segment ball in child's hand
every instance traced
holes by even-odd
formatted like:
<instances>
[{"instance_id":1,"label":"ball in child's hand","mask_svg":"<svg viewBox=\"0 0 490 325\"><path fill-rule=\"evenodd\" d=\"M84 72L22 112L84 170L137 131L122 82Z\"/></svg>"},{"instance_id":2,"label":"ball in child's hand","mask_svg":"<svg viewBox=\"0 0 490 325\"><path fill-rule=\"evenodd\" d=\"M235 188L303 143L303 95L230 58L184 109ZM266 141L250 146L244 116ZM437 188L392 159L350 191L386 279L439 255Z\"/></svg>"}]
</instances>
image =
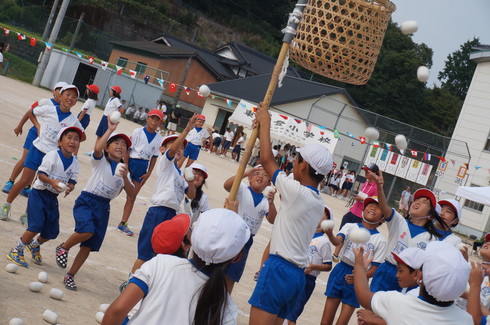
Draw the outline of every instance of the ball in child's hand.
<instances>
[{"instance_id":1,"label":"ball in child's hand","mask_svg":"<svg viewBox=\"0 0 490 325\"><path fill-rule=\"evenodd\" d=\"M118 124L120 120L121 116L121 113L118 111L114 111L114 112L110 114L110 119L111 123L116 124Z\"/></svg>"},{"instance_id":2,"label":"ball in child's hand","mask_svg":"<svg viewBox=\"0 0 490 325\"><path fill-rule=\"evenodd\" d=\"M105 313L108 308L111 305L109 304L101 304L99 307L99 311Z\"/></svg>"},{"instance_id":3,"label":"ball in child's hand","mask_svg":"<svg viewBox=\"0 0 490 325\"><path fill-rule=\"evenodd\" d=\"M121 175L121 173L124 168L124 164L122 163L118 163L116 167L114 175L120 177Z\"/></svg>"},{"instance_id":4,"label":"ball in child's hand","mask_svg":"<svg viewBox=\"0 0 490 325\"><path fill-rule=\"evenodd\" d=\"M188 167L184 169L184 177L186 181L193 181L195 176L191 167Z\"/></svg>"},{"instance_id":5,"label":"ball in child's hand","mask_svg":"<svg viewBox=\"0 0 490 325\"><path fill-rule=\"evenodd\" d=\"M95 314L96 321L100 324L101 324L105 314L104 312L100 312L100 311Z\"/></svg>"},{"instance_id":6,"label":"ball in child's hand","mask_svg":"<svg viewBox=\"0 0 490 325\"><path fill-rule=\"evenodd\" d=\"M356 229L350 232L349 236L349 240L354 243L358 244L362 244L367 242L370 238L370 234L369 231L363 228L358 228L360 229Z\"/></svg>"},{"instance_id":7,"label":"ball in child's hand","mask_svg":"<svg viewBox=\"0 0 490 325\"><path fill-rule=\"evenodd\" d=\"M333 229L335 225L335 222L332 220L323 220L321 223L321 228L324 232L328 230Z\"/></svg>"},{"instance_id":8,"label":"ball in child's hand","mask_svg":"<svg viewBox=\"0 0 490 325\"><path fill-rule=\"evenodd\" d=\"M66 184L62 182L60 182L57 184L57 188L59 192L64 192L66 189Z\"/></svg>"}]
</instances>

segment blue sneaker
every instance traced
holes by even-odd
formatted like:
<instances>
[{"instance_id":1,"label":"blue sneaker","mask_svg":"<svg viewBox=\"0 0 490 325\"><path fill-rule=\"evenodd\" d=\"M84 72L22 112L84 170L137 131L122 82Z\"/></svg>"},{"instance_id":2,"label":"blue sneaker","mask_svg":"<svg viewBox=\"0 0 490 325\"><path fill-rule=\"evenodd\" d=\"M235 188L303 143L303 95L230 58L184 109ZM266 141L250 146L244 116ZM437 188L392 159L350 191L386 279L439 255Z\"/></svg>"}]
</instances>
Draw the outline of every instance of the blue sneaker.
<instances>
[{"instance_id":1,"label":"blue sneaker","mask_svg":"<svg viewBox=\"0 0 490 325\"><path fill-rule=\"evenodd\" d=\"M129 228L127 222L125 223L120 223L117 228L118 230L119 231L127 235L128 236L133 236L134 234Z\"/></svg>"},{"instance_id":2,"label":"blue sneaker","mask_svg":"<svg viewBox=\"0 0 490 325\"><path fill-rule=\"evenodd\" d=\"M36 264L38 265L42 265L42 257L40 253L40 246L34 246L30 244L26 246L27 250L32 254L31 261Z\"/></svg>"},{"instance_id":3,"label":"blue sneaker","mask_svg":"<svg viewBox=\"0 0 490 325\"><path fill-rule=\"evenodd\" d=\"M2 192L7 193L7 195L10 191L14 183L13 182L9 180L10 181L7 181L2 190Z\"/></svg>"},{"instance_id":4,"label":"blue sneaker","mask_svg":"<svg viewBox=\"0 0 490 325\"><path fill-rule=\"evenodd\" d=\"M27 197L28 197L31 190L31 187L30 186L26 186L25 188L21 190L20 195Z\"/></svg>"},{"instance_id":5,"label":"blue sneaker","mask_svg":"<svg viewBox=\"0 0 490 325\"><path fill-rule=\"evenodd\" d=\"M22 267L28 267L28 265L25 260L23 252L19 251L16 250L12 248L10 252L7 255L7 259L18 265Z\"/></svg>"}]
</instances>

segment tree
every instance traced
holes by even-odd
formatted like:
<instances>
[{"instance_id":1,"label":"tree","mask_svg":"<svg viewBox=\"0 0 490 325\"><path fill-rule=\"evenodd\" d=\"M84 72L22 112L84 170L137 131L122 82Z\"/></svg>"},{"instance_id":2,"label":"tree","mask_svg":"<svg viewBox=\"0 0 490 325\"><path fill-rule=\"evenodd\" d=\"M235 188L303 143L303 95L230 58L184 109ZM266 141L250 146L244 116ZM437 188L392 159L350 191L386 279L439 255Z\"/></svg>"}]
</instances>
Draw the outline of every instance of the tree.
<instances>
[{"instance_id":1,"label":"tree","mask_svg":"<svg viewBox=\"0 0 490 325\"><path fill-rule=\"evenodd\" d=\"M463 102L464 101L452 94L447 89L435 87L431 89L427 89L426 97L427 113L427 119L425 125L420 126L432 131L447 136L451 136L457 121Z\"/></svg>"},{"instance_id":2,"label":"tree","mask_svg":"<svg viewBox=\"0 0 490 325\"><path fill-rule=\"evenodd\" d=\"M465 42L459 49L448 56L443 70L438 74L438 78L441 82L441 87L447 90L452 94L464 101L468 90L477 64L469 58L470 54L480 43L479 38L473 38L473 40Z\"/></svg>"}]
</instances>

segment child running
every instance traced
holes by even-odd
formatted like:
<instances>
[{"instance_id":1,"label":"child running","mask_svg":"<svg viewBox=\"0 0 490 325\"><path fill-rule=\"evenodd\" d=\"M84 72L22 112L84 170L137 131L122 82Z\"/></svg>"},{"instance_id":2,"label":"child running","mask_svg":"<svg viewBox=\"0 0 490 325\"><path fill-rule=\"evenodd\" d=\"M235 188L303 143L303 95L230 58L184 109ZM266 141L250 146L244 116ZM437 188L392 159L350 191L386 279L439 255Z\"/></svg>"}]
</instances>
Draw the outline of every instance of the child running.
<instances>
[{"instance_id":1,"label":"child running","mask_svg":"<svg viewBox=\"0 0 490 325\"><path fill-rule=\"evenodd\" d=\"M95 109L96 103L98 99L98 95L100 91L99 87L96 84L86 85L86 91L87 99L83 105L80 112L78 116L78 118L83 128L86 129L88 126L90 122L90 117L93 110Z\"/></svg>"},{"instance_id":2,"label":"child running","mask_svg":"<svg viewBox=\"0 0 490 325\"><path fill-rule=\"evenodd\" d=\"M96 136L99 138L103 136L107 130L108 124L107 122L108 118L113 112L118 111L122 114L124 114L124 108L120 101L120 94L122 93L122 89L116 85L109 88L109 95L110 97L105 107L102 118L96 131Z\"/></svg>"},{"instance_id":3,"label":"child running","mask_svg":"<svg viewBox=\"0 0 490 325\"><path fill-rule=\"evenodd\" d=\"M64 242L56 247L56 264L63 269L67 268L69 250L75 245L80 244L80 248L69 271L64 278L65 287L70 290L78 290L74 278L75 276L88 257L91 251L99 251L104 239L110 215L110 201L118 196L123 188L127 193L132 194L133 186L128 176L128 168L126 164L120 164L127 153L127 149L131 146L131 141L127 135L120 133L113 133L118 125L107 119L108 126L104 134L96 140L91 160L92 168L92 174L80 196L76 199L73 211L75 222L75 232Z\"/></svg>"},{"instance_id":4,"label":"child running","mask_svg":"<svg viewBox=\"0 0 490 325\"><path fill-rule=\"evenodd\" d=\"M270 255L260 273L255 289L249 301L251 305L250 324L258 325L263 324L280 324L296 304L304 288L305 283L304 270L308 263L307 256L308 248L324 209L323 201L318 190L319 184L331 168L333 161L330 152L324 147L318 144L310 144L297 150L298 154L293 169L293 177L288 177L285 172L281 171L272 154L270 132L271 118L266 107L261 103L257 110L256 117L259 124L259 135L261 146L260 158L264 169L268 175L273 175L272 180L281 196L281 206L275 221L270 244Z\"/></svg>"},{"instance_id":5,"label":"child running","mask_svg":"<svg viewBox=\"0 0 490 325\"><path fill-rule=\"evenodd\" d=\"M337 237L333 235L332 229L325 232L333 245L336 246L343 244L340 254L340 262L335 266L330 275L328 280L325 294L327 297L321 322L322 325L329 325L333 324L334 318L339 305L342 301L341 311L336 323L338 325L347 325L355 309L360 307L354 291L353 278L353 270L355 259L353 249L357 246L350 239L350 235L353 231L364 228L368 230L370 234L369 241L364 244L369 255L373 257L369 271L365 274L368 278L372 277L376 269L384 260L384 256L387 242L385 238L376 228L384 222L384 217L379 203L374 198L366 198L364 201L364 208L362 212L362 223L348 223L341 228Z\"/></svg>"},{"instance_id":6,"label":"child running","mask_svg":"<svg viewBox=\"0 0 490 325\"><path fill-rule=\"evenodd\" d=\"M146 120L146 126L142 128L138 128L134 130L131 137L132 145L129 149L129 161L128 166L131 173L131 179L134 185L134 190L131 195L127 195L122 218L117 228L121 232L128 236L132 236L135 234L129 228L127 223L132 211L137 196L143 186L151 175L157 160L160 146L163 138L158 134L157 129L162 125L164 116L162 111L154 108L149 114Z\"/></svg>"},{"instance_id":7,"label":"child running","mask_svg":"<svg viewBox=\"0 0 490 325\"><path fill-rule=\"evenodd\" d=\"M236 324L238 309L227 291L223 268L232 261L236 260L250 236L250 231L241 217L234 212L226 209L212 209L203 213L193 227L191 238L194 255L191 261L174 256L159 254L141 267L132 277L128 286L106 311L102 324L156 324L203 325L216 324L229 325ZM141 300L141 305L138 311L130 319L125 321L126 314Z\"/></svg>"},{"instance_id":8,"label":"child running","mask_svg":"<svg viewBox=\"0 0 490 325\"><path fill-rule=\"evenodd\" d=\"M322 272L327 272L332 269L331 248L328 240L321 228L321 221L326 220L333 220L333 215L330 209L325 205L324 213L320 222L317 227L316 231L310 244L308 255L308 266L304 269L305 279L305 286L301 297L292 311L291 310L286 318L288 321L288 325L296 324L297 319L303 311L304 307L310 298L315 288L317 276Z\"/></svg>"},{"instance_id":9,"label":"child running","mask_svg":"<svg viewBox=\"0 0 490 325\"><path fill-rule=\"evenodd\" d=\"M78 120L70 111L77 101L79 95L77 87L73 85L65 85L60 92L60 106L55 106L48 104L34 107L33 109L26 112L26 116L31 119L36 126L39 122L39 137L34 140L25 161L24 166L20 180L14 184L9 193L6 201L0 209L0 219L5 220L9 218L11 206L12 203L22 190L34 180L37 170L47 152L57 149L58 144L57 137L60 130L64 127L75 126L83 130L82 126ZM85 134L83 134L80 141L85 141Z\"/></svg>"},{"instance_id":10,"label":"child running","mask_svg":"<svg viewBox=\"0 0 490 325\"><path fill-rule=\"evenodd\" d=\"M27 207L28 217L28 226L26 230L20 238L16 246L8 253L7 258L19 266L28 267L24 257L24 249L27 248L32 254L32 262L39 265L42 265L42 257L40 253L40 246L49 240L56 239L59 233L59 220L58 195L63 192L67 195L74 189L79 171L79 165L78 160L72 154L78 149L81 137L83 133L82 130L76 127L62 128L57 136L59 149L48 152L44 157L38 171L38 175L28 199ZM60 183L65 184L60 187ZM33 238L38 234L38 238Z\"/></svg>"},{"instance_id":11,"label":"child running","mask_svg":"<svg viewBox=\"0 0 490 325\"><path fill-rule=\"evenodd\" d=\"M274 193L272 193L266 198L262 193L270 183L270 177L262 166L260 165L245 172L243 177L248 178L249 186L241 182L235 198L240 202L238 209L238 213L250 228L251 236L244 248L243 256L237 263L233 263L227 266L225 272L227 279L229 293L232 292L235 282L239 282L244 271L249 252L253 242L253 238L260 228L264 217L273 225L277 213L274 203ZM236 176L234 175L226 180L224 184L225 190L229 192L231 189Z\"/></svg>"},{"instance_id":12,"label":"child running","mask_svg":"<svg viewBox=\"0 0 490 325\"><path fill-rule=\"evenodd\" d=\"M197 115L195 125L193 129L188 132L186 139L188 143L185 149L183 156L184 158L178 162L179 170L187 158L188 158L187 162L185 167L189 167L194 161L196 161L199 155L201 147L204 143L210 136L209 132L203 127L205 120L205 115Z\"/></svg>"}]
</instances>

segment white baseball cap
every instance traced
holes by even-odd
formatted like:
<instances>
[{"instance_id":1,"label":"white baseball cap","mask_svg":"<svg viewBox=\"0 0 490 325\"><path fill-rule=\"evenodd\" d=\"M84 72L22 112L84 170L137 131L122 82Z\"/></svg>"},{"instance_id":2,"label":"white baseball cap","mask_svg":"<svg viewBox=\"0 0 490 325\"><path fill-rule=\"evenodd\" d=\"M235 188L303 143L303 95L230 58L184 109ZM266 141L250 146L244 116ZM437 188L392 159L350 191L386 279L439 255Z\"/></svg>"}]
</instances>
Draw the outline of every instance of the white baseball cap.
<instances>
[{"instance_id":1,"label":"white baseball cap","mask_svg":"<svg viewBox=\"0 0 490 325\"><path fill-rule=\"evenodd\" d=\"M444 302L449 301L453 301L462 295L466 289L469 277L470 267L457 248L450 244L445 242L435 241L428 243L425 252L425 261L422 266L423 282L428 293L438 301Z\"/></svg>"},{"instance_id":2,"label":"white baseball cap","mask_svg":"<svg viewBox=\"0 0 490 325\"><path fill-rule=\"evenodd\" d=\"M65 84L65 86L63 86L60 92L61 93L65 91L66 90L71 89L75 89L77 93L77 97L79 97L79 92L78 88L74 85L71 85Z\"/></svg>"},{"instance_id":3,"label":"white baseball cap","mask_svg":"<svg viewBox=\"0 0 490 325\"><path fill-rule=\"evenodd\" d=\"M53 90L55 90L59 88L63 88L64 86L69 85L65 82L62 81L58 82L54 85Z\"/></svg>"},{"instance_id":4,"label":"white baseball cap","mask_svg":"<svg viewBox=\"0 0 490 325\"><path fill-rule=\"evenodd\" d=\"M200 215L198 220L194 223L191 237L192 245L195 254L207 264L217 264L225 262L232 259L240 253L244 246L250 238L250 232L249 228L241 217L233 211L222 208L208 210Z\"/></svg>"},{"instance_id":5,"label":"white baseball cap","mask_svg":"<svg viewBox=\"0 0 490 325\"><path fill-rule=\"evenodd\" d=\"M315 170L318 174L325 175L329 173L332 167L333 163L333 158L329 150L323 146L319 144L313 143L315 144L309 144L301 148L297 148L296 151L301 154L302 158Z\"/></svg>"},{"instance_id":6,"label":"white baseball cap","mask_svg":"<svg viewBox=\"0 0 490 325\"><path fill-rule=\"evenodd\" d=\"M204 179L207 179L208 177L208 175L207 170L205 166L199 163L198 163L195 162L190 165L190 168L200 170L204 175Z\"/></svg>"},{"instance_id":7,"label":"white baseball cap","mask_svg":"<svg viewBox=\"0 0 490 325\"><path fill-rule=\"evenodd\" d=\"M456 216L459 220L461 218L462 210L462 208L459 202L453 199L443 199L445 200L441 200L437 203L441 206L445 205L449 205L453 210L456 214ZM440 212L439 213L440 215Z\"/></svg>"},{"instance_id":8,"label":"white baseball cap","mask_svg":"<svg viewBox=\"0 0 490 325\"><path fill-rule=\"evenodd\" d=\"M419 248L415 247L408 247L401 252L397 254L394 252L392 252L393 257L397 262L402 263L416 270L420 270L425 260L425 251Z\"/></svg>"}]
</instances>

